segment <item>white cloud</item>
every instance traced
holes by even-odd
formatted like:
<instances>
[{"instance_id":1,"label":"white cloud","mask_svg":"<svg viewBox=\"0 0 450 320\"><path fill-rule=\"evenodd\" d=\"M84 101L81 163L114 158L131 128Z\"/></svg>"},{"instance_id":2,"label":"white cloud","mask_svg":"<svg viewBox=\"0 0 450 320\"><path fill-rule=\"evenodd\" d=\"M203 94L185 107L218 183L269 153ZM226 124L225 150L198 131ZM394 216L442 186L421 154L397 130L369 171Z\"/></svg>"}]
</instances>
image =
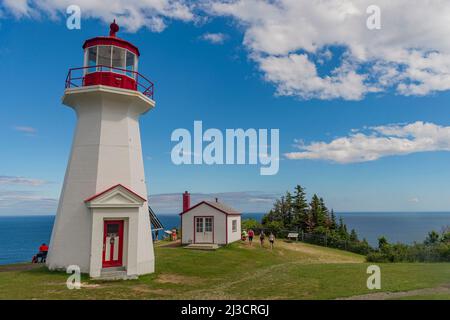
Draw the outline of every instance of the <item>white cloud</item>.
<instances>
[{"instance_id":1,"label":"white cloud","mask_svg":"<svg viewBox=\"0 0 450 320\"><path fill-rule=\"evenodd\" d=\"M157 32L162 31L170 20L191 21L207 21L212 17L229 17L237 22L244 33L243 44L264 75L264 79L275 85L278 94L304 98L361 100L369 93L393 91L401 95L427 95L434 92L450 90L450 39L448 32L450 9L450 1L396 0L379 0L375 2L381 9L381 30L370 30L366 27L367 7L375 3L371 0L206 0L199 2L184 0L113 0L109 1L91 0L81 0L76 3L81 7L83 18L97 18L108 23L114 18L130 32L144 27ZM63 16L68 5L72 4L73 0L5 0L1 5L3 9L16 17ZM220 41L216 33L206 37L211 41Z\"/></svg>"},{"instance_id":2,"label":"white cloud","mask_svg":"<svg viewBox=\"0 0 450 320\"><path fill-rule=\"evenodd\" d=\"M20 185L35 186L39 186L48 183L47 181L39 179L28 178L15 176L5 176L0 175L0 185Z\"/></svg>"},{"instance_id":3,"label":"white cloud","mask_svg":"<svg viewBox=\"0 0 450 320\"><path fill-rule=\"evenodd\" d=\"M344 98L350 100L361 100L366 92L375 90L366 86L364 83L366 76L356 73L350 65L344 65L335 69L328 77L320 77L317 72L316 65L309 60L306 54L290 54L287 56L271 56L263 58L259 57L255 58L264 74L266 79L277 85L277 92L279 95L298 96L307 99L313 98L326 99Z\"/></svg>"},{"instance_id":4,"label":"white cloud","mask_svg":"<svg viewBox=\"0 0 450 320\"><path fill-rule=\"evenodd\" d=\"M19 18L25 16L30 16L31 9L28 4L28 0L3 0L3 6L9 9L9 10L15 17Z\"/></svg>"},{"instance_id":5,"label":"white cloud","mask_svg":"<svg viewBox=\"0 0 450 320\"><path fill-rule=\"evenodd\" d=\"M225 34L221 33L204 33L200 38L213 44L221 44L225 41L227 37Z\"/></svg>"},{"instance_id":6,"label":"white cloud","mask_svg":"<svg viewBox=\"0 0 450 320\"><path fill-rule=\"evenodd\" d=\"M278 94L296 96L306 99L314 98L325 99L342 98L348 100L360 100L369 92L381 92L393 89L400 95L422 95L450 89L450 38L448 32L450 9L450 1L396 0L380 0L375 3L381 8L382 29L372 31L366 28L366 8L374 2L370 0L282 0L275 1L248 0L236 1L210 1L209 12L214 15L229 16L240 22L244 30L244 44L249 50L252 58L257 62L267 81L275 84ZM339 66L319 75L316 68L324 63L323 54L331 47L338 47L345 52L339 58Z\"/></svg>"},{"instance_id":7,"label":"white cloud","mask_svg":"<svg viewBox=\"0 0 450 320\"><path fill-rule=\"evenodd\" d=\"M76 4L81 8L82 18L97 18L109 24L116 17L120 26L132 32L144 27L156 32L160 32L166 28L166 23L167 19L172 19L184 21L191 21L195 18L188 1L180 0L147 0L143 1L133 0L111 0L107 1L99 0L79 0L75 2L72 0L7 0L1 5L16 17L24 17L33 16L38 17L47 16L54 19L60 16L65 16L66 8L70 5Z\"/></svg>"},{"instance_id":8,"label":"white cloud","mask_svg":"<svg viewBox=\"0 0 450 320\"><path fill-rule=\"evenodd\" d=\"M419 198L417 197L412 197L414 198L410 198L408 201L412 203L419 203Z\"/></svg>"},{"instance_id":9,"label":"white cloud","mask_svg":"<svg viewBox=\"0 0 450 320\"><path fill-rule=\"evenodd\" d=\"M450 126L442 126L431 123L418 122L408 124L400 124L372 127L366 129L362 131L354 130L346 137L340 137L335 139L330 142L313 142L309 145L297 140L295 147L301 151L286 153L285 156L289 159L301 159L326 160L342 164L349 163L372 161L386 156L403 155L420 152L443 151L450 151Z\"/></svg>"},{"instance_id":10,"label":"white cloud","mask_svg":"<svg viewBox=\"0 0 450 320\"><path fill-rule=\"evenodd\" d=\"M12 128L15 129L13 130L20 132L30 135L35 135L37 133L37 129L33 128L34 127L24 126L16 126Z\"/></svg>"},{"instance_id":11,"label":"white cloud","mask_svg":"<svg viewBox=\"0 0 450 320\"><path fill-rule=\"evenodd\" d=\"M204 193L191 193L191 206L203 200L208 200L213 201L216 197L221 202L243 212L266 212L271 208L273 203L280 195L278 194L253 191L245 191L241 192ZM169 194L163 194L149 195L149 204L156 213L179 213L182 209L182 193L171 193Z\"/></svg>"},{"instance_id":12,"label":"white cloud","mask_svg":"<svg viewBox=\"0 0 450 320\"><path fill-rule=\"evenodd\" d=\"M28 214L54 214L56 211L58 199L53 198L37 194L36 192L28 191L0 191L0 214L15 214L19 215Z\"/></svg>"}]
</instances>

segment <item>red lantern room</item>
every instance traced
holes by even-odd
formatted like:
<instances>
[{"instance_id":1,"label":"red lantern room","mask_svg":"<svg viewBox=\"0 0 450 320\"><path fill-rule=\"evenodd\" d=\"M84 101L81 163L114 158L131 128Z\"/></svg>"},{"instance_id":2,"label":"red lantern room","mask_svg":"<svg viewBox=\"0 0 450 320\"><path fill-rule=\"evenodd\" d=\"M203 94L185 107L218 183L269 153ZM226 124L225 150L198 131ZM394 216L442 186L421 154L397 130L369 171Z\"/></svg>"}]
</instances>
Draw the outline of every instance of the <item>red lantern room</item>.
<instances>
[{"instance_id":1,"label":"red lantern room","mask_svg":"<svg viewBox=\"0 0 450 320\"><path fill-rule=\"evenodd\" d=\"M86 40L83 46L84 52L84 66L80 68L74 68L70 69L66 80L66 88L85 86L101 85L114 87L131 90L138 90L153 100L153 83L138 72L139 49L131 43L125 40L119 38L115 35L119 31L119 27L114 21L110 26L110 32L109 36L102 36L93 38Z\"/></svg>"}]
</instances>

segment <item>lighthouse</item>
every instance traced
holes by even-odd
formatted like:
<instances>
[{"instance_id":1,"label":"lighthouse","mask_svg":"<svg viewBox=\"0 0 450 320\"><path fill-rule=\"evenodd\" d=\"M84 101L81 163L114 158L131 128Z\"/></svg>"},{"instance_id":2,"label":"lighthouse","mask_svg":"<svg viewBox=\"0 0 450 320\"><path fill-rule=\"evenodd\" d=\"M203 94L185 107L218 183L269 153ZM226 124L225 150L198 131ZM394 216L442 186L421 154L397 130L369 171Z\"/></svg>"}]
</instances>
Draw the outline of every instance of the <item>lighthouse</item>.
<instances>
[{"instance_id":1,"label":"lighthouse","mask_svg":"<svg viewBox=\"0 0 450 320\"><path fill-rule=\"evenodd\" d=\"M77 118L77 124L52 233L46 264L50 270L66 270L69 265L78 266L83 273L87 273L93 278L106 278L110 275L120 278L128 279L154 272L154 254L140 135L139 118L155 106L153 98L153 83L138 72L139 50L135 45L116 36L119 27L114 21L110 26L109 36L101 36L86 40L83 46L84 54L84 63L82 67L70 69L67 75L62 103L75 111Z\"/></svg>"}]
</instances>

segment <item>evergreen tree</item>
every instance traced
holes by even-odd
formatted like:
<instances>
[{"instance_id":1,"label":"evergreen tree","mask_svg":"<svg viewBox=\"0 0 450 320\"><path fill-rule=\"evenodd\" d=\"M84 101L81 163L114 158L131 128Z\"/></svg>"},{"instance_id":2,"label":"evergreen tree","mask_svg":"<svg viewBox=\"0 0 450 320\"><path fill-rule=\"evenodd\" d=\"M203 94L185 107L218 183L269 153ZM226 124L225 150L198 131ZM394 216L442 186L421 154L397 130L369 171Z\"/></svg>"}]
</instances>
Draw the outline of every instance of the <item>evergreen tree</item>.
<instances>
[{"instance_id":1,"label":"evergreen tree","mask_svg":"<svg viewBox=\"0 0 450 320\"><path fill-rule=\"evenodd\" d=\"M330 212L328 208L326 206L324 201L322 197L318 200L320 200L320 204L322 213L320 219L321 220L320 224L324 226L327 230L331 230L332 220L330 216Z\"/></svg>"},{"instance_id":2,"label":"evergreen tree","mask_svg":"<svg viewBox=\"0 0 450 320\"><path fill-rule=\"evenodd\" d=\"M292 207L293 213L293 222L294 226L303 229L301 230L306 230L306 222L308 217L308 211L309 207L306 198L305 190L302 186L298 185L295 188L293 199Z\"/></svg>"},{"instance_id":3,"label":"evergreen tree","mask_svg":"<svg viewBox=\"0 0 450 320\"><path fill-rule=\"evenodd\" d=\"M328 245L342 248L343 241L349 241L353 242L353 246L347 250L349 250L361 253L368 252L370 247L366 240L359 241L357 233L354 229L349 233L341 216L338 220L333 210L328 209L323 198L318 197L315 193L308 204L307 200L305 190L302 186L297 185L292 194L288 191L281 197L274 202L273 207L262 219L263 226L269 230L275 230L279 232L283 229L292 229L296 228L308 233L313 233L317 236L322 236L326 235L328 240ZM437 239L443 241L444 237ZM431 237L435 241L435 235ZM323 243L319 240L319 244Z\"/></svg>"},{"instance_id":4,"label":"evergreen tree","mask_svg":"<svg viewBox=\"0 0 450 320\"><path fill-rule=\"evenodd\" d=\"M284 226L287 228L291 228L292 226L293 216L292 203L293 201L291 193L288 191L287 191L285 196L284 211Z\"/></svg>"},{"instance_id":5,"label":"evergreen tree","mask_svg":"<svg viewBox=\"0 0 450 320\"><path fill-rule=\"evenodd\" d=\"M335 230L337 226L336 217L334 213L334 212L333 208L331 211L330 218L330 228L331 230Z\"/></svg>"},{"instance_id":6,"label":"evergreen tree","mask_svg":"<svg viewBox=\"0 0 450 320\"><path fill-rule=\"evenodd\" d=\"M440 236L437 232L433 230L434 231L429 232L427 237L424 243L427 245L432 245L437 244L440 240Z\"/></svg>"},{"instance_id":7,"label":"evergreen tree","mask_svg":"<svg viewBox=\"0 0 450 320\"><path fill-rule=\"evenodd\" d=\"M310 205L310 211L313 221L316 226L322 226L324 221L322 209L319 197L315 194L314 194L311 200Z\"/></svg>"},{"instance_id":8,"label":"evergreen tree","mask_svg":"<svg viewBox=\"0 0 450 320\"><path fill-rule=\"evenodd\" d=\"M349 241L358 242L358 237L356 232L355 229L352 229L350 235L349 239L351 240Z\"/></svg>"},{"instance_id":9,"label":"evergreen tree","mask_svg":"<svg viewBox=\"0 0 450 320\"><path fill-rule=\"evenodd\" d=\"M347 228L343 221L343 220L341 216L339 219L338 231L340 235L343 239L347 239L348 237L348 233Z\"/></svg>"}]
</instances>

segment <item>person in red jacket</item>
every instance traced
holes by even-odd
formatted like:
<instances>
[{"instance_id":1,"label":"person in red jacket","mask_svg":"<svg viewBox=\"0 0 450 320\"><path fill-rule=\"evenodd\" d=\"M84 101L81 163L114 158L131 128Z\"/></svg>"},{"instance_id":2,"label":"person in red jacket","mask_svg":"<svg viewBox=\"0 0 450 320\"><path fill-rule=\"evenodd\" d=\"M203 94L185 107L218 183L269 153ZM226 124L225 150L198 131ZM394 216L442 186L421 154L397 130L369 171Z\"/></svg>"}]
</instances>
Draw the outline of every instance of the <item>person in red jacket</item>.
<instances>
[{"instance_id":1,"label":"person in red jacket","mask_svg":"<svg viewBox=\"0 0 450 320\"><path fill-rule=\"evenodd\" d=\"M36 257L37 258L37 262L39 262L39 257L40 259L40 263L45 262L47 255L48 251L48 247L44 242L39 248L39 252Z\"/></svg>"}]
</instances>

